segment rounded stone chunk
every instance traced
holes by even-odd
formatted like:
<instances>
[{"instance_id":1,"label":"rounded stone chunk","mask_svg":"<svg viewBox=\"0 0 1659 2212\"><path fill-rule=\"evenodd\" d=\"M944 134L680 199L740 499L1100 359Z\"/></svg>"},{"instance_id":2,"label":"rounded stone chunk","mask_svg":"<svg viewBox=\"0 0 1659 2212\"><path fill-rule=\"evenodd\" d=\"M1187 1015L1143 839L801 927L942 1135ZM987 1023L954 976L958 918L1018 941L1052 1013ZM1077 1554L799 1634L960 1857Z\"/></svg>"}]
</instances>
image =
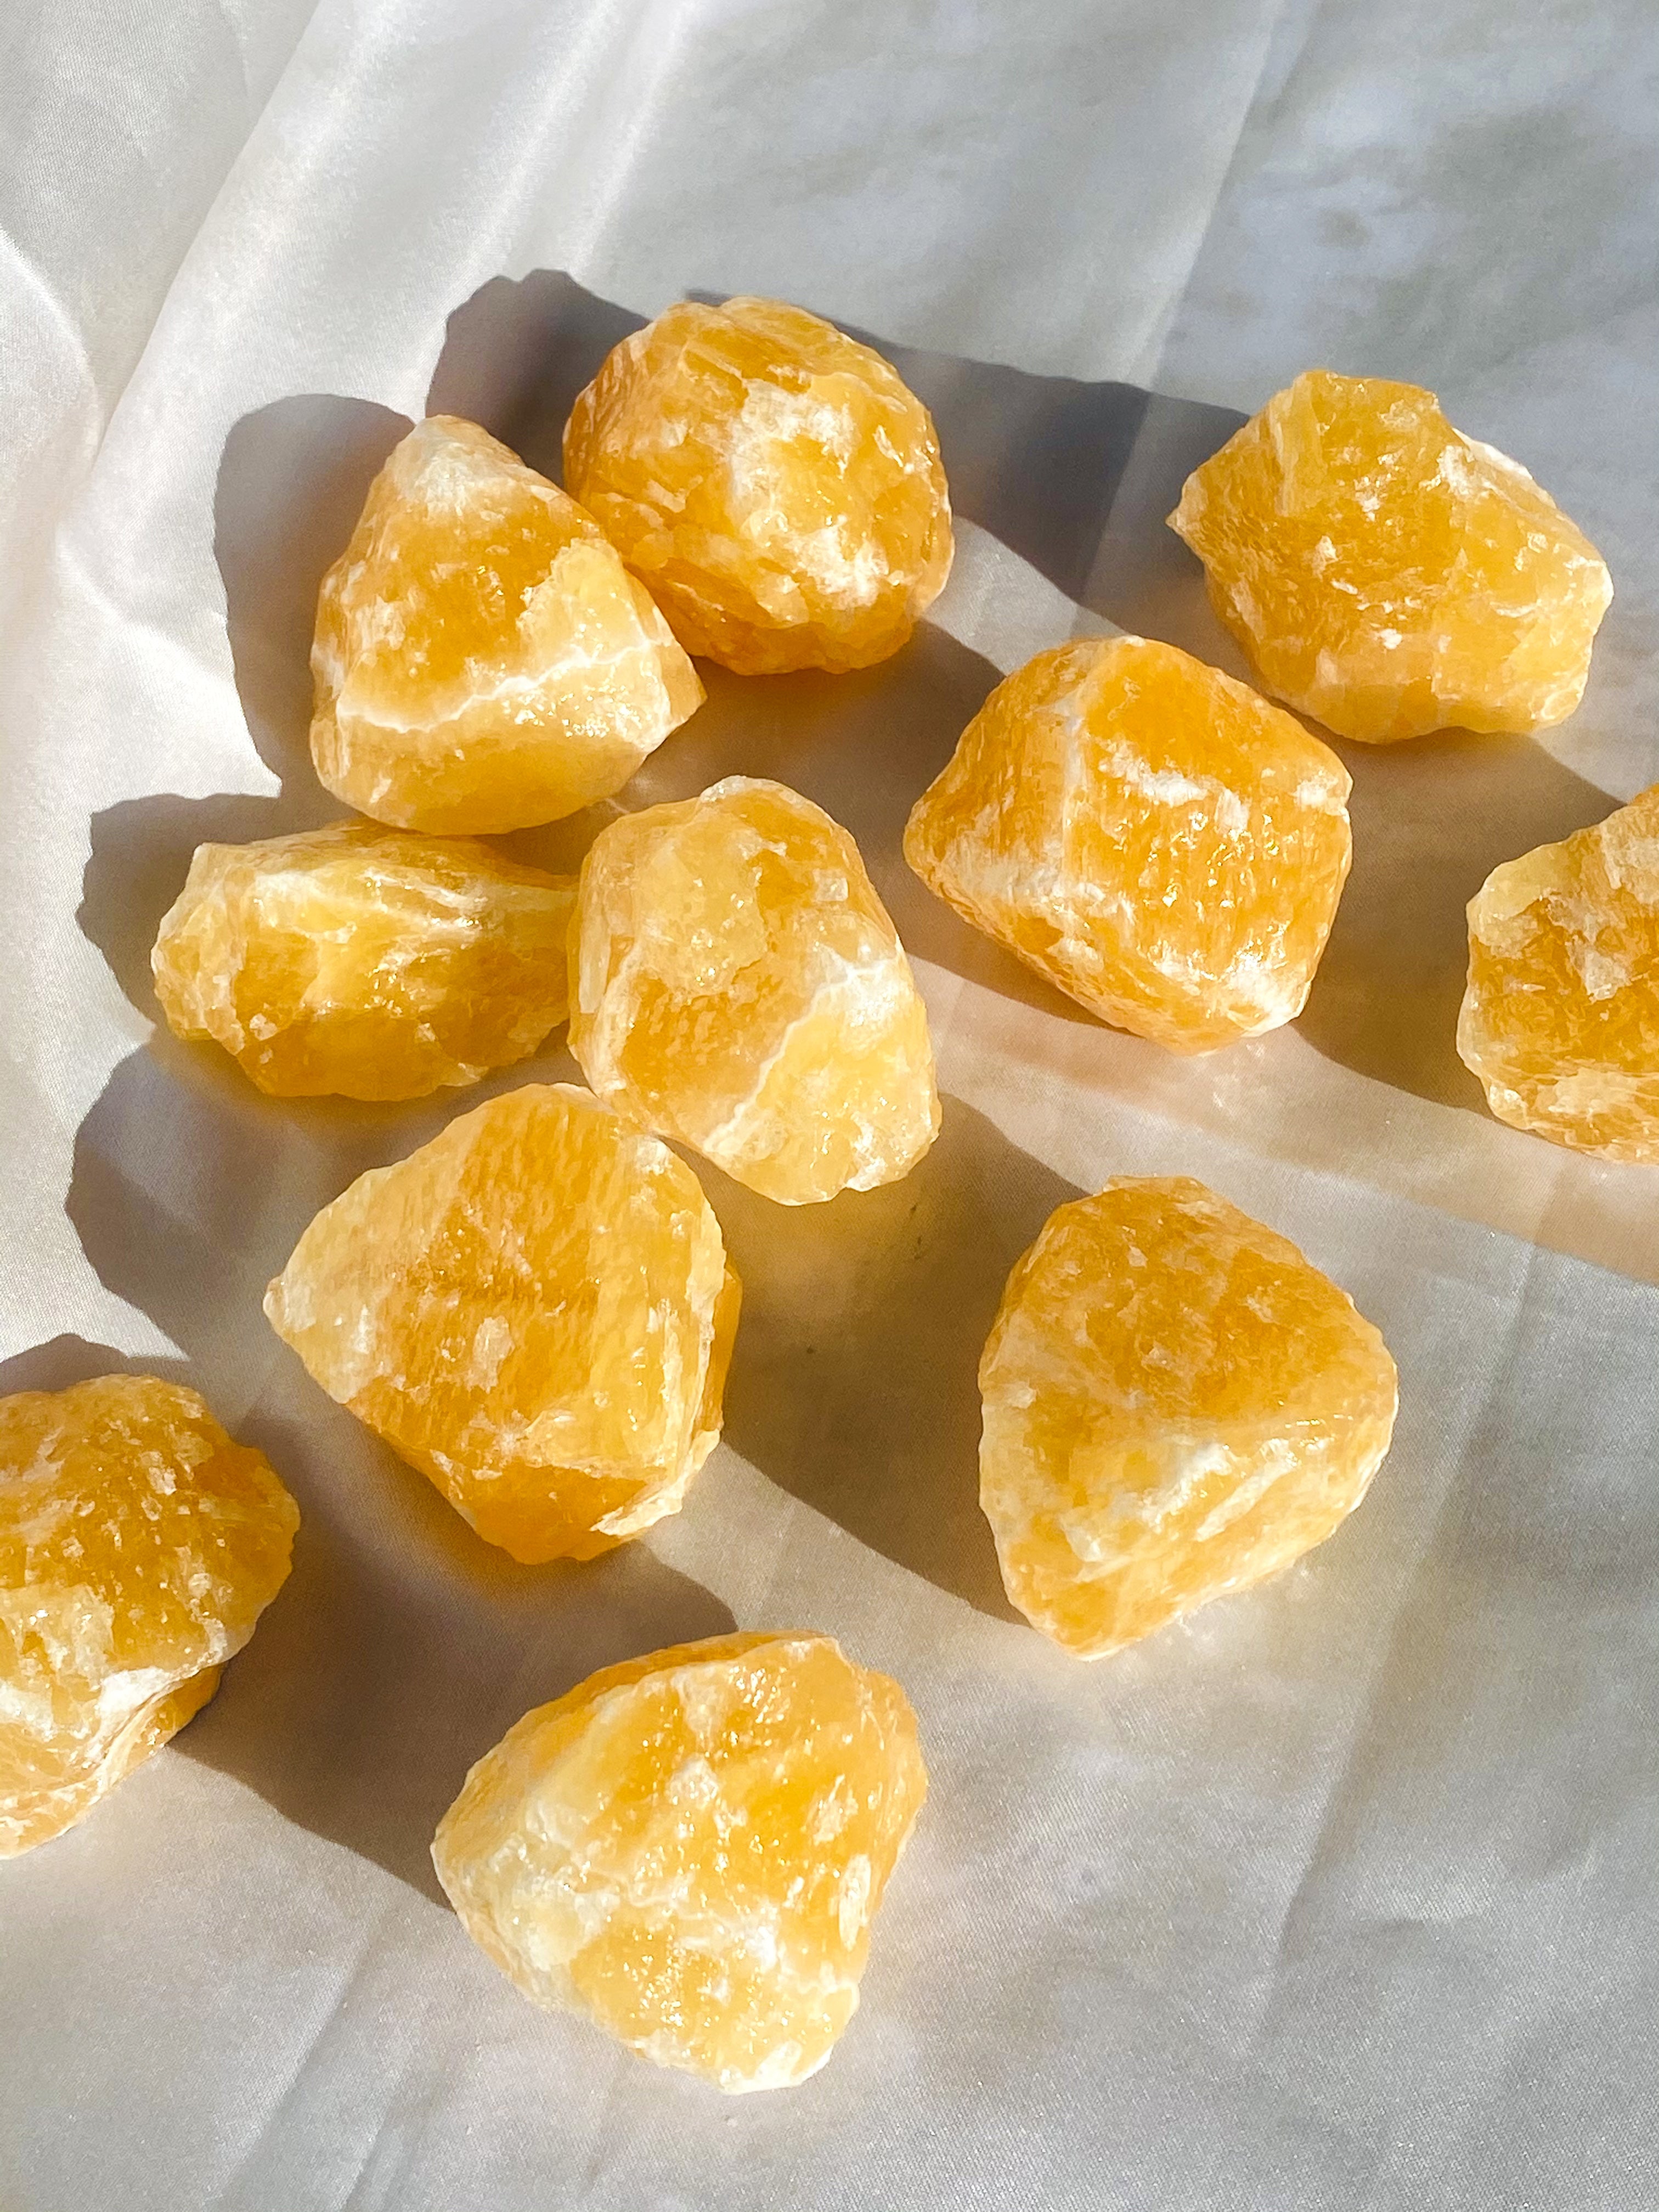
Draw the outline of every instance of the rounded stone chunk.
<instances>
[{"instance_id":1,"label":"rounded stone chunk","mask_svg":"<svg viewBox=\"0 0 1659 2212\"><path fill-rule=\"evenodd\" d=\"M0 1857L45 1843L84 1817L122 1778L167 1741L216 1692L224 1664L249 1641L259 1615L288 1577L299 1510L261 1452L234 1443L196 1392L155 1377L110 1374L55 1393L29 1391L0 1399Z\"/></svg>"},{"instance_id":2,"label":"rounded stone chunk","mask_svg":"<svg viewBox=\"0 0 1659 2212\"><path fill-rule=\"evenodd\" d=\"M1247 686L1167 644L1119 636L1083 639L1041 653L998 686L962 737L952 759L913 809L904 836L904 854L920 878L967 920L1101 1018L1180 1053L1200 1052L1274 1029L1302 1011L1351 863L1347 773L1332 750Z\"/></svg>"},{"instance_id":3,"label":"rounded stone chunk","mask_svg":"<svg viewBox=\"0 0 1659 2212\"><path fill-rule=\"evenodd\" d=\"M629 574L591 515L473 422L441 415L423 420L398 445L373 484L351 540L321 584L312 663L316 689L311 750L323 785L355 810L392 826L443 834L501 832L561 818L616 792L704 697L697 676L646 592Z\"/></svg>"},{"instance_id":4,"label":"rounded stone chunk","mask_svg":"<svg viewBox=\"0 0 1659 2212\"><path fill-rule=\"evenodd\" d=\"M366 1173L313 1219L264 1298L265 1315L322 1387L425 1475L480 1535L526 1563L598 1555L681 1507L689 1484L715 1444L740 1292L715 1219L692 1172L656 1139L629 1127L577 1087L527 1085L473 1109L400 1163Z\"/></svg>"},{"instance_id":5,"label":"rounded stone chunk","mask_svg":"<svg viewBox=\"0 0 1659 2212\"><path fill-rule=\"evenodd\" d=\"M1389 1443L1396 1407L1396 1370L1376 1328L1289 1243L1190 1178L1122 1178L1056 1211L1011 1275L979 1368L983 1413L980 1489L1010 1597L1034 1625L1076 1656L1096 1659L1121 1649L1214 1598L1262 1581L1328 1536L1361 1499Z\"/></svg>"},{"instance_id":6,"label":"rounded stone chunk","mask_svg":"<svg viewBox=\"0 0 1659 2212\"><path fill-rule=\"evenodd\" d=\"M1468 907L1470 969L1457 1031L1458 1054L1483 1083L1491 1110L1502 1121L1559 1144L1616 1161L1659 1164L1659 784L1594 825L1497 867Z\"/></svg>"},{"instance_id":7,"label":"rounded stone chunk","mask_svg":"<svg viewBox=\"0 0 1659 2212\"><path fill-rule=\"evenodd\" d=\"M604 1671L520 1720L472 1770L433 1841L436 1872L469 1935L526 1996L544 2007L579 2011L653 2063L692 2071L730 2094L796 2085L822 2067L855 2008L875 1911L925 1797L927 1781L912 1710L896 1681L850 1662L827 1636L740 1633L668 1649Z\"/></svg>"},{"instance_id":8,"label":"rounded stone chunk","mask_svg":"<svg viewBox=\"0 0 1659 2212\"><path fill-rule=\"evenodd\" d=\"M948 495L933 427L927 410L882 356L805 310L777 301L738 296L719 307L683 301L617 346L575 403L564 435L564 477L659 602L684 647L742 673L863 668L896 652L946 580L952 549Z\"/></svg>"},{"instance_id":9,"label":"rounded stone chunk","mask_svg":"<svg viewBox=\"0 0 1659 2212\"><path fill-rule=\"evenodd\" d=\"M239 846L205 844L197 849L183 892L163 920L152 956L157 999L175 1036L217 1042L263 1091L281 1096L335 1094L362 1100L402 1100L466 1084L533 1052L567 1012L565 942L575 884L509 860L472 840L430 838L352 822Z\"/></svg>"},{"instance_id":10,"label":"rounded stone chunk","mask_svg":"<svg viewBox=\"0 0 1659 2212\"><path fill-rule=\"evenodd\" d=\"M1593 545L1517 462L1451 427L1432 393L1410 384L1313 369L1297 378L1188 478L1170 524L1203 562L1214 611L1241 644L1264 686L1346 738L1383 744L1455 726L1484 732L1524 732L1559 722L1577 707L1587 678L1593 639L1613 593L1607 569Z\"/></svg>"},{"instance_id":11,"label":"rounded stone chunk","mask_svg":"<svg viewBox=\"0 0 1659 2212\"><path fill-rule=\"evenodd\" d=\"M810 801L776 782L737 777L715 784L696 799L653 806L607 825L584 860L571 945L571 1048L596 1094L644 1126L696 1149L738 1181L783 1204L810 1203L900 1179L934 1141L940 1118L926 1013L902 946L849 835Z\"/></svg>"}]
</instances>

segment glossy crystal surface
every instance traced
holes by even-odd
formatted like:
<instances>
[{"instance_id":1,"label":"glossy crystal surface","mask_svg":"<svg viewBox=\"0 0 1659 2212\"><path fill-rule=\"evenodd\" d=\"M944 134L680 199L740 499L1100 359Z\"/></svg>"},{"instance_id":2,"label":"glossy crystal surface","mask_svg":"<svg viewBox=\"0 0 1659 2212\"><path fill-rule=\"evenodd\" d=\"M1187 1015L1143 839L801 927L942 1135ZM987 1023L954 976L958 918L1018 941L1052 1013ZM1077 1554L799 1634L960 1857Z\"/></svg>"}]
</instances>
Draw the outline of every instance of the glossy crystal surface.
<instances>
[{"instance_id":1,"label":"glossy crystal surface","mask_svg":"<svg viewBox=\"0 0 1659 2212\"><path fill-rule=\"evenodd\" d=\"M1314 369L1296 379L1188 479L1170 523L1203 562L1214 611L1242 645L1265 687L1345 738L1383 744L1455 726L1476 731L1523 732L1561 721L1583 696L1595 634L1613 593L1607 569L1592 544L1517 462L1451 428L1431 393L1413 385Z\"/></svg>"},{"instance_id":2,"label":"glossy crystal surface","mask_svg":"<svg viewBox=\"0 0 1659 2212\"><path fill-rule=\"evenodd\" d=\"M0 1399L0 1857L45 1843L83 1817L122 1778L174 1734L215 1693L223 1666L250 1638L259 1614L287 1578L299 1510L261 1452L234 1443L194 1391L153 1377L109 1375L54 1393L29 1391Z\"/></svg>"},{"instance_id":3,"label":"glossy crystal surface","mask_svg":"<svg viewBox=\"0 0 1659 2212\"><path fill-rule=\"evenodd\" d=\"M737 1634L662 1650L598 1674L562 1698L527 1714L473 1769L434 1839L439 1877L472 1939L538 2004L581 2011L645 2057L700 2075L729 2093L793 2086L821 2067L855 2008L875 1911L925 1796L927 1783L911 1707L892 1679L851 1663L826 1636Z\"/></svg>"},{"instance_id":4,"label":"glossy crystal surface","mask_svg":"<svg viewBox=\"0 0 1659 2212\"><path fill-rule=\"evenodd\" d=\"M589 514L476 424L441 415L419 422L394 450L372 486L350 544L323 579L313 655L315 695L311 752L324 786L360 812L392 826L445 834L501 831L558 819L619 790L642 762L702 701L702 684L660 615Z\"/></svg>"},{"instance_id":5,"label":"glossy crystal surface","mask_svg":"<svg viewBox=\"0 0 1659 2212\"><path fill-rule=\"evenodd\" d=\"M333 1093L363 1100L412 1099L442 1086L465 1085L533 1051L567 1012L565 943L575 884L511 861L473 840L434 838L351 822L240 846L198 847L182 893L162 922L152 957L157 997L175 1035L217 1042L264 1091L287 1096Z\"/></svg>"},{"instance_id":6,"label":"glossy crystal surface","mask_svg":"<svg viewBox=\"0 0 1659 2212\"><path fill-rule=\"evenodd\" d=\"M1617 1161L1659 1164L1659 784L1600 823L1497 867L1468 907L1471 964L1456 1036L1460 1055L1483 1083L1491 1109L1499 1119L1563 1145Z\"/></svg>"},{"instance_id":7,"label":"glossy crystal surface","mask_svg":"<svg viewBox=\"0 0 1659 2212\"><path fill-rule=\"evenodd\" d=\"M1332 751L1248 687L1166 644L1116 637L1083 639L1040 653L999 685L964 732L951 761L914 807L904 836L905 856L921 879L964 917L1100 1018L1180 1052L1200 1052L1278 1027L1302 1011L1351 861L1347 773Z\"/></svg>"},{"instance_id":8,"label":"glossy crystal surface","mask_svg":"<svg viewBox=\"0 0 1659 2212\"><path fill-rule=\"evenodd\" d=\"M694 1147L739 1182L784 1204L825 1200L843 1188L866 1189L902 1177L934 1140L939 1113L925 1010L897 936L848 834L802 796L769 781L732 777L693 799L653 807L607 825L583 862L572 957L570 1046L595 1092L646 1127Z\"/></svg>"},{"instance_id":9,"label":"glossy crystal surface","mask_svg":"<svg viewBox=\"0 0 1659 2212\"><path fill-rule=\"evenodd\" d=\"M1261 1581L1324 1540L1361 1499L1388 1447L1396 1407L1396 1370L1378 1333L1292 1245L1190 1178L1124 1178L1057 1210L1012 1273L979 1369L983 1413L980 1490L1011 1598L1035 1625L1075 1656L1093 1659L1119 1650L1214 1598Z\"/></svg>"},{"instance_id":10,"label":"glossy crystal surface","mask_svg":"<svg viewBox=\"0 0 1659 2212\"><path fill-rule=\"evenodd\" d=\"M564 438L565 478L654 595L685 648L744 673L770 673L809 667L842 671L870 665L896 652L945 582L952 554L949 500L932 419L885 359L814 315L781 302L739 296L719 307L683 301L617 347L574 407Z\"/></svg>"},{"instance_id":11,"label":"glossy crystal surface","mask_svg":"<svg viewBox=\"0 0 1659 2212\"><path fill-rule=\"evenodd\" d=\"M629 1126L576 1087L526 1085L465 1114L404 1161L366 1173L314 1218L265 1297L265 1314L322 1387L428 1479L481 1535L524 1562L595 1556L677 1510L719 1435L722 1390L740 1296L715 1219L692 1172L656 1139Z\"/></svg>"}]
</instances>

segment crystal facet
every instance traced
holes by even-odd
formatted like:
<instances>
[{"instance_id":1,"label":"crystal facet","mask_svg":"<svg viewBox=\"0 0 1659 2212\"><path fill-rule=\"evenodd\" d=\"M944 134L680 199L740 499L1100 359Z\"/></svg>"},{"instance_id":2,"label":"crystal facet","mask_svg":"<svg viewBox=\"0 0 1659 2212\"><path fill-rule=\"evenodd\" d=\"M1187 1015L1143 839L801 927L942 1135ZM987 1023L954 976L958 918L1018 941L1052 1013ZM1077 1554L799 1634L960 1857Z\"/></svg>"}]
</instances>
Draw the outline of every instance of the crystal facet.
<instances>
[{"instance_id":1,"label":"crystal facet","mask_svg":"<svg viewBox=\"0 0 1659 2212\"><path fill-rule=\"evenodd\" d=\"M896 652L945 580L952 550L948 495L933 424L926 410L883 357L799 307L755 298L732 298L719 307L683 301L616 348L573 409L564 439L565 478L656 598L685 648L744 673L770 673L809 667L841 671L868 665Z\"/></svg>"},{"instance_id":2,"label":"crystal facet","mask_svg":"<svg viewBox=\"0 0 1659 2212\"><path fill-rule=\"evenodd\" d=\"M1500 1120L1563 1145L1619 1161L1659 1164L1659 784L1600 823L1497 867L1468 907L1471 963L1457 1033L1458 1053L1484 1085L1491 1109Z\"/></svg>"},{"instance_id":3,"label":"crystal facet","mask_svg":"<svg viewBox=\"0 0 1659 2212\"><path fill-rule=\"evenodd\" d=\"M398 445L374 483L349 544L323 580L313 656L316 696L311 747L321 782L346 804L384 823L442 834L502 831L560 818L616 792L704 696L699 679L657 610L588 514L475 424L442 415L422 421Z\"/></svg>"},{"instance_id":4,"label":"crystal facet","mask_svg":"<svg viewBox=\"0 0 1659 2212\"><path fill-rule=\"evenodd\" d=\"M681 1507L688 1485L714 1445L739 1294L716 1221L692 1172L656 1139L628 1127L580 1089L527 1085L471 1110L402 1162L364 1174L313 1221L265 1297L265 1313L320 1385L423 1474L481 1535L524 1562L595 1556Z\"/></svg>"},{"instance_id":5,"label":"crystal facet","mask_svg":"<svg viewBox=\"0 0 1659 2212\"><path fill-rule=\"evenodd\" d=\"M1213 609L1242 645L1265 687L1345 738L1382 744L1457 725L1474 731L1523 732L1559 722L1577 706L1588 675L1592 641L1613 593L1608 572L1595 548L1518 463L1452 428L1431 393L1413 385L1315 370L1300 375L1188 479L1170 523L1204 562Z\"/></svg>"},{"instance_id":6,"label":"crystal facet","mask_svg":"<svg viewBox=\"0 0 1659 2212\"><path fill-rule=\"evenodd\" d=\"M979 1369L983 1413L980 1489L1011 1598L1036 1626L1076 1656L1093 1659L1117 1650L1213 1598L1261 1581L1325 1539L1361 1499L1389 1445L1396 1406L1395 1368L1377 1332L1292 1245L1189 1178L1124 1178L1057 1210L1012 1273Z\"/></svg>"},{"instance_id":7,"label":"crystal facet","mask_svg":"<svg viewBox=\"0 0 1659 2212\"><path fill-rule=\"evenodd\" d=\"M234 1443L194 1391L150 1376L109 1375L54 1393L31 1391L0 1399L0 1857L28 1850L70 1827L213 1696L223 1666L249 1640L259 1615L288 1577L299 1510L261 1452Z\"/></svg>"},{"instance_id":8,"label":"crystal facet","mask_svg":"<svg viewBox=\"0 0 1659 2212\"><path fill-rule=\"evenodd\" d=\"M1301 1012L1351 863L1347 773L1331 750L1246 686L1168 645L1117 636L1080 640L1040 653L998 687L963 735L952 760L915 806L904 836L905 854L918 876L965 918L1102 1018L1180 1052L1200 1052L1281 1025Z\"/></svg>"},{"instance_id":9,"label":"crystal facet","mask_svg":"<svg viewBox=\"0 0 1659 2212\"><path fill-rule=\"evenodd\" d=\"M523 1718L472 1770L432 1846L439 1876L469 1935L528 1997L546 2008L580 2010L647 2058L701 2075L729 2093L793 2086L821 2067L855 2008L872 1917L927 1792L913 1712L896 1681L850 1662L826 1636L740 1633L672 1648L607 1669Z\"/></svg>"},{"instance_id":10,"label":"crystal facet","mask_svg":"<svg viewBox=\"0 0 1659 2212\"><path fill-rule=\"evenodd\" d=\"M658 805L607 825L584 860L572 946L570 1047L597 1095L647 1127L700 1151L735 1179L782 1203L809 1203L901 1178L934 1140L939 1115L926 1013L899 940L848 834L802 796L771 781L732 777L690 800Z\"/></svg>"},{"instance_id":11,"label":"crystal facet","mask_svg":"<svg viewBox=\"0 0 1659 2212\"><path fill-rule=\"evenodd\" d=\"M566 938L575 884L511 861L471 840L429 838L350 823L240 846L198 847L183 892L163 921L152 957L158 1000L175 1035L216 1041L264 1091L287 1096L331 1093L364 1100L400 1100L471 1081L534 1051L566 1012Z\"/></svg>"}]
</instances>

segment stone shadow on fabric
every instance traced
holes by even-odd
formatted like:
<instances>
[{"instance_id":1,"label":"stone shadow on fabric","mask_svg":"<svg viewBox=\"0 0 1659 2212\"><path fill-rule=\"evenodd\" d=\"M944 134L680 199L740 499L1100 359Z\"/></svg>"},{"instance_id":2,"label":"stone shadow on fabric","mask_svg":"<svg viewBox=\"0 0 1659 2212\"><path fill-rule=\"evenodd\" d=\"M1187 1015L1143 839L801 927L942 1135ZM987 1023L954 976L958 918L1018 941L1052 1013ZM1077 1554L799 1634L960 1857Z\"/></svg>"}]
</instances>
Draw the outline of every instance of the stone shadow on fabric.
<instances>
[{"instance_id":1,"label":"stone shadow on fabric","mask_svg":"<svg viewBox=\"0 0 1659 2212\"><path fill-rule=\"evenodd\" d=\"M78 1132L68 1212L100 1281L149 1317L186 1355L184 1362L123 1359L65 1338L10 1364L11 1388L51 1387L113 1367L166 1374L195 1386L243 1440L264 1449L301 1504L294 1572L210 1705L176 1739L179 1749L243 1781L287 1817L364 1856L436 1899L427 1846L468 1767L528 1708L561 1694L597 1668L664 1644L727 1632L732 1617L712 1595L637 1544L590 1565L524 1568L477 1538L432 1488L312 1383L262 1317L262 1291L314 1212L357 1174L425 1142L456 1109L453 1097L398 1110L264 1099L219 1056L161 1036L121 1063ZM550 1053L466 1094L465 1105L517 1081L568 1078L568 1058Z\"/></svg>"},{"instance_id":2,"label":"stone shadow on fabric","mask_svg":"<svg viewBox=\"0 0 1659 2212\"><path fill-rule=\"evenodd\" d=\"M400 415L364 401L310 393L278 400L240 419L232 429L222 457L215 493L215 554L225 591L228 632L236 685L254 748L281 787L276 795L221 794L195 800L167 793L118 804L94 816L78 921L84 935L100 950L131 1003L151 1019L159 1018L151 987L149 953L161 919L181 889L196 846L207 841L240 843L319 825L346 811L318 782L309 757L310 648L322 574L346 544L373 477L410 423Z\"/></svg>"},{"instance_id":3,"label":"stone shadow on fabric","mask_svg":"<svg viewBox=\"0 0 1659 2212\"><path fill-rule=\"evenodd\" d=\"M1004 1593L990 1531L978 1505L979 1358L1012 1267L1056 1206L1081 1194L1075 1187L1010 1142L983 1115L946 1097L940 1137L902 1182L781 1214L776 1206L698 1164L744 1287L743 1319L726 1393L726 1436L734 1448L780 1486L881 1553L999 1620L1019 1619Z\"/></svg>"}]
</instances>

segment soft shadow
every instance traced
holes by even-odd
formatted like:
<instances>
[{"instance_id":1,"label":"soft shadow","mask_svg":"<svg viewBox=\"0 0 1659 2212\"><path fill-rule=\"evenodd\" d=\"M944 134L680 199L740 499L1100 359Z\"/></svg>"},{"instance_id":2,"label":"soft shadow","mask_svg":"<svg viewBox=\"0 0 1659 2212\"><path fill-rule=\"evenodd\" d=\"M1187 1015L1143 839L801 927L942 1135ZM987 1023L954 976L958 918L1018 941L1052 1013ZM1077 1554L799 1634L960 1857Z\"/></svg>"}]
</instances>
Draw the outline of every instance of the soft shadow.
<instances>
[{"instance_id":1,"label":"soft shadow","mask_svg":"<svg viewBox=\"0 0 1659 2212\"><path fill-rule=\"evenodd\" d=\"M216 485L214 551L225 588L228 629L236 684L254 746L286 789L292 784L334 814L342 810L321 794L311 768L308 743L312 697L309 658L322 575L347 544L374 477L410 424L402 415L369 402L330 395L304 394L277 400L240 419L227 439Z\"/></svg>"},{"instance_id":2,"label":"soft shadow","mask_svg":"<svg viewBox=\"0 0 1659 2212\"><path fill-rule=\"evenodd\" d=\"M154 1358L134 1358L100 1344L93 1343L67 1332L0 1362L0 1396L30 1391L58 1392L80 1382L115 1373L156 1376L165 1380L189 1383L192 1380L185 1364L164 1355Z\"/></svg>"},{"instance_id":3,"label":"soft shadow","mask_svg":"<svg viewBox=\"0 0 1659 2212\"><path fill-rule=\"evenodd\" d=\"M293 1576L209 1710L179 1738L180 1749L241 1779L284 1814L436 1896L426 1852L434 1824L470 1765L520 1714L615 1659L729 1629L732 1617L708 1593L637 1545L593 1565L523 1568L478 1539L428 1485L313 1386L261 1316L262 1291L314 1212L357 1174L425 1142L457 1108L453 1097L395 1109L263 1099L222 1058L161 1036L121 1063L78 1132L68 1212L100 1282L149 1316L185 1353L187 1364L125 1359L66 1338L9 1364L10 1388L49 1387L110 1369L179 1374L220 1409L256 1404L238 1433L264 1449L300 1502L303 1518ZM567 1077L568 1059L555 1053L465 1094L467 1105L517 1081Z\"/></svg>"},{"instance_id":4,"label":"soft shadow","mask_svg":"<svg viewBox=\"0 0 1659 2212\"><path fill-rule=\"evenodd\" d=\"M773 1204L702 1167L744 1292L740 1334L726 1393L726 1435L736 1449L780 1486L889 1558L996 1618L1014 1620L977 1498L978 1360L1011 1268L1057 1206L1080 1194L1073 1186L1013 1145L986 1118L954 1098L945 1098L940 1138L902 1182L783 1213Z\"/></svg>"},{"instance_id":5,"label":"soft shadow","mask_svg":"<svg viewBox=\"0 0 1659 2212\"><path fill-rule=\"evenodd\" d=\"M1604 817L1613 802L1529 739L1454 733L1385 748L1345 747L1342 755L1352 775L1353 867L1298 1028L1319 1052L1362 1074L1437 1103L1486 1114L1482 1088L1455 1054L1455 1030L1468 969L1467 905L1495 866Z\"/></svg>"},{"instance_id":6,"label":"soft shadow","mask_svg":"<svg viewBox=\"0 0 1659 2212\"><path fill-rule=\"evenodd\" d=\"M198 800L166 793L123 802L94 815L77 923L106 958L129 1000L149 1018L157 1019L149 958L161 919L182 887L193 851L204 842L240 843L319 825L346 811L318 783L309 758L310 648L320 578L348 541L372 478L408 424L405 418L368 402L307 394L274 403L242 418L232 429L222 457L215 496L215 554L225 589L228 632L237 690L255 749L282 786L276 795L222 794Z\"/></svg>"}]
</instances>

